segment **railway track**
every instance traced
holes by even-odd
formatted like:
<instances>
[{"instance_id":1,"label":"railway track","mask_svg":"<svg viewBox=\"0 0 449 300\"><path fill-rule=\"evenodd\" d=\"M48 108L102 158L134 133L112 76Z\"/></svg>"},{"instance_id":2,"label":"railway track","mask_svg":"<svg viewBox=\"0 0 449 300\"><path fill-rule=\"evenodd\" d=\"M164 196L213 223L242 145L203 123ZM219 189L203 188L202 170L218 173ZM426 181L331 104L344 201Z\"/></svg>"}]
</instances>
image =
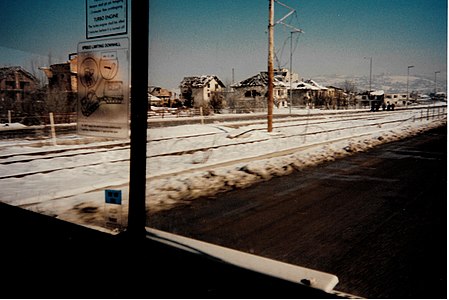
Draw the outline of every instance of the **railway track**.
<instances>
[{"instance_id":1,"label":"railway track","mask_svg":"<svg viewBox=\"0 0 449 300\"><path fill-rule=\"evenodd\" d=\"M211 132L151 138L151 128L149 133L147 157L150 163L154 159L177 156L190 155L197 153L205 153L216 150L260 143L276 140L280 142L294 138L302 139L302 143L309 139L312 144L315 137L322 135L335 135L340 136L339 140L346 138L345 133L349 136L351 131L362 129L368 133L383 127L389 128L395 125L399 125L405 122L412 122L423 115L419 113L410 113L404 114L404 111L391 111L387 112L368 112L349 113L340 115L330 114L321 114L317 116L305 116L293 117L276 121L275 130L282 130L282 134L268 136L262 134L253 138L247 136L254 132L262 132L266 130L264 122L260 120L214 124L218 132ZM129 161L129 140L103 142L98 144L71 146L62 146L55 148L30 150L23 152L1 154L2 147L0 147L0 169L3 169L0 176L0 180L10 178L21 178L38 174L46 174L66 169L84 168L90 166L99 166L103 164L111 164ZM71 164L58 164L62 160L70 160ZM391 117L402 113L402 118ZM446 117L444 113L433 117ZM33 168L37 163L41 166ZM28 165L24 170L24 165Z\"/></svg>"}]
</instances>

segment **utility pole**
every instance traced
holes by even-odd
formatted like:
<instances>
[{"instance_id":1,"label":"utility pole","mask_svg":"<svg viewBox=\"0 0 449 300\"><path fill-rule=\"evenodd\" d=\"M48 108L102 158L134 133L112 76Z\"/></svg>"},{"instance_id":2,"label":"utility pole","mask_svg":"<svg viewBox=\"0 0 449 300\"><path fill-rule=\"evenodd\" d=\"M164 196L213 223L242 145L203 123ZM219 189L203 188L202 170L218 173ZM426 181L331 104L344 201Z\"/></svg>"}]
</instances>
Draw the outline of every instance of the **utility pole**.
<instances>
[{"instance_id":1,"label":"utility pole","mask_svg":"<svg viewBox=\"0 0 449 300\"><path fill-rule=\"evenodd\" d=\"M267 131L272 133L273 109L273 105L274 101L273 96L273 91L274 71L273 67L274 47L274 0L269 0L269 13L268 36L268 82L267 105L268 106L267 113Z\"/></svg>"}]
</instances>

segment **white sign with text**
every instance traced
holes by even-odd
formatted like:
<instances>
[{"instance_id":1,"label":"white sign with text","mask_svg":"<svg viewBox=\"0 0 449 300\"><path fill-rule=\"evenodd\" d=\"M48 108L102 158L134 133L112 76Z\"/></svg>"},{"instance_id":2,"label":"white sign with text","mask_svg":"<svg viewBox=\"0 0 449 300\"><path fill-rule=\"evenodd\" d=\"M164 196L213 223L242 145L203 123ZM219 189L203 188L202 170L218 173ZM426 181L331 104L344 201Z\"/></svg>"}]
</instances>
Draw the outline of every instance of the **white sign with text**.
<instances>
[{"instance_id":1,"label":"white sign with text","mask_svg":"<svg viewBox=\"0 0 449 300\"><path fill-rule=\"evenodd\" d=\"M117 35L123 34L127 34L127 0L86 0L86 35L87 39Z\"/></svg>"},{"instance_id":2,"label":"white sign with text","mask_svg":"<svg viewBox=\"0 0 449 300\"><path fill-rule=\"evenodd\" d=\"M78 79L78 99L77 132L81 135L122 138L129 138L129 67L129 38L115 38L117 39L99 40L84 42L78 44L78 63L77 67Z\"/></svg>"}]
</instances>

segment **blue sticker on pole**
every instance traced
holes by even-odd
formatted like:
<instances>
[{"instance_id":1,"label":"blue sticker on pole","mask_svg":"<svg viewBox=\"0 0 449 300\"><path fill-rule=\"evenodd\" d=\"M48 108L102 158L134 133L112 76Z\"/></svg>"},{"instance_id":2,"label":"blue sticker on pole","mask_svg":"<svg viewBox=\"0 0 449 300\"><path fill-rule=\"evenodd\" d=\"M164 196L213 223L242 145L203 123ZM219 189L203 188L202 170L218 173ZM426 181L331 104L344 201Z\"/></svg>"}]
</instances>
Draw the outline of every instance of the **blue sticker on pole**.
<instances>
[{"instance_id":1,"label":"blue sticker on pole","mask_svg":"<svg viewBox=\"0 0 449 300\"><path fill-rule=\"evenodd\" d=\"M105 190L105 202L109 204L112 204L121 205L122 199L122 191L120 190Z\"/></svg>"}]
</instances>

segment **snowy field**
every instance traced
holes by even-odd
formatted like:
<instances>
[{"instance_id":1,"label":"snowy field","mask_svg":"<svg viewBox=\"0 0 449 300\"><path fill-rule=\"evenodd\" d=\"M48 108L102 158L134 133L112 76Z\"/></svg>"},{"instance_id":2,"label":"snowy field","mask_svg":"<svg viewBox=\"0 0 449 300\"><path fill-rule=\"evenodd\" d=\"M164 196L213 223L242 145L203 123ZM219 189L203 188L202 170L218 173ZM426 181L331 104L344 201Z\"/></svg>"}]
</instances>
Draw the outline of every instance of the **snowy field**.
<instances>
[{"instance_id":1,"label":"snowy field","mask_svg":"<svg viewBox=\"0 0 449 300\"><path fill-rule=\"evenodd\" d=\"M147 159L147 211L159 211L169 209L179 204L233 189L243 188L275 176L284 176L292 172L369 149L384 143L423 133L428 130L447 123L446 107L437 105L418 109L374 112L362 111L331 111L313 110L293 111L299 115L280 120L274 119L273 132L268 133L264 119L259 122L242 121L224 122L218 116L213 124L200 124L153 128L148 130ZM10 204L79 224L107 231L126 224L128 204L129 156L129 141L82 137L75 135L62 135L57 137L55 146L51 139L16 140L10 139L0 140L0 175L1 201ZM105 204L105 189L122 190L122 205ZM116 225L107 225L105 220L112 214L118 217Z\"/></svg>"}]
</instances>

